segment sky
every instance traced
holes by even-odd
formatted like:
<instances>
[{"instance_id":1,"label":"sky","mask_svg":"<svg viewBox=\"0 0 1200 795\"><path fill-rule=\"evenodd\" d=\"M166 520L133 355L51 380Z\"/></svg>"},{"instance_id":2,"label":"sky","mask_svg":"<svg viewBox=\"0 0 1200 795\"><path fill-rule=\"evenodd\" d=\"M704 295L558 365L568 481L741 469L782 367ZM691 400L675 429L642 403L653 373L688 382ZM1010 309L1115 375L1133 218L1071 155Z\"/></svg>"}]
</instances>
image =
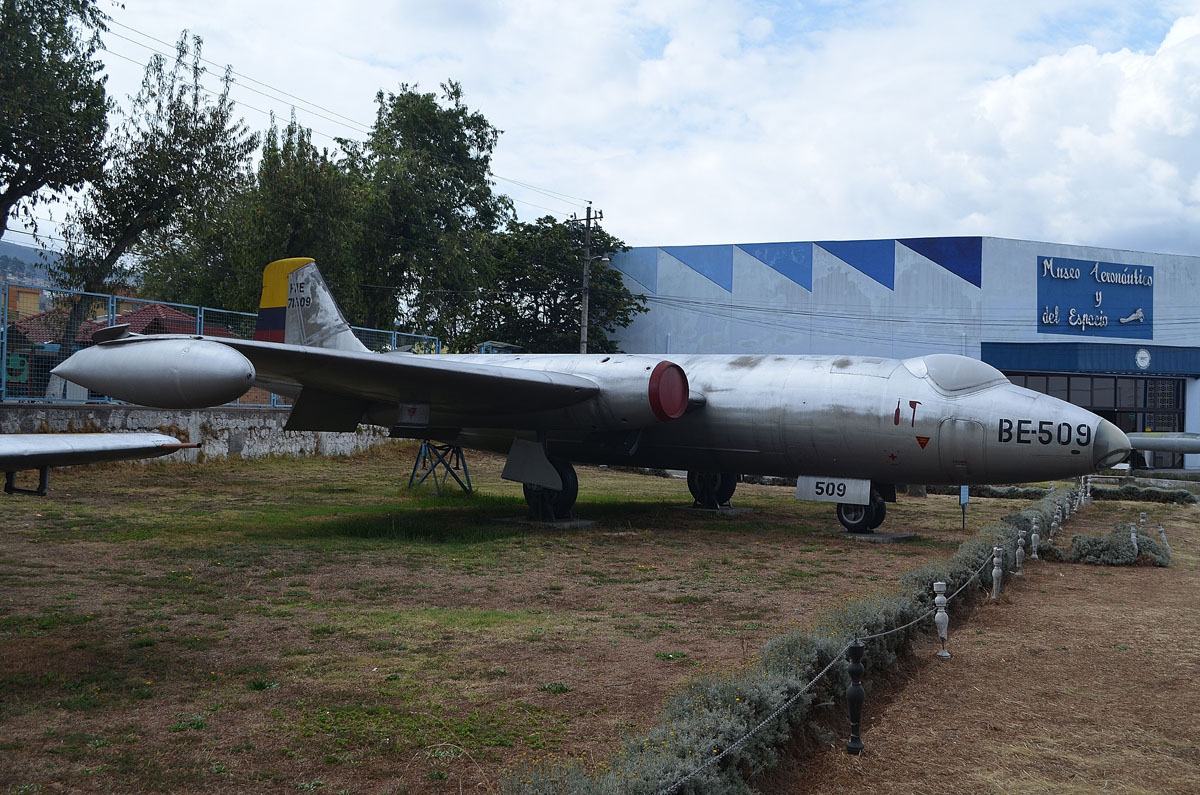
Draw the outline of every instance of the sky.
<instances>
[{"instance_id":1,"label":"sky","mask_svg":"<svg viewBox=\"0 0 1200 795\"><path fill-rule=\"evenodd\" d=\"M318 146L334 146L334 137L363 138L374 117L375 94L407 84L432 92L449 79L462 84L466 103L503 132L492 159L497 190L511 196L522 220L603 211L605 229L631 245L680 245L963 235L1004 237L1200 256L1200 2L1017 0L1006 2L784 0L391 0L252 0L100 0L112 20L105 41L110 93L119 99L136 91L144 64L154 50L167 52L184 28L202 37L204 58L238 73L233 95L251 129L266 129L271 111L285 123L293 107Z\"/></svg>"}]
</instances>

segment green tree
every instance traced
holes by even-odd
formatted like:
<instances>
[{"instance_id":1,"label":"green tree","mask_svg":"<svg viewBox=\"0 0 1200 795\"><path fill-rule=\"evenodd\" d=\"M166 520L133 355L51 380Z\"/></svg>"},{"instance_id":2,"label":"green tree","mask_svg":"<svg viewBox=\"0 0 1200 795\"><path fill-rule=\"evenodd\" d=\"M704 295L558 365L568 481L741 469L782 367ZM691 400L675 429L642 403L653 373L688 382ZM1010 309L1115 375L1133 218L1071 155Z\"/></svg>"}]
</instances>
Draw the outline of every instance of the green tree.
<instances>
[{"instance_id":1,"label":"green tree","mask_svg":"<svg viewBox=\"0 0 1200 795\"><path fill-rule=\"evenodd\" d=\"M121 260L144 234L157 230L179 230L186 219L209 218L211 209L220 207L242 179L258 141L233 114L234 106L228 95L232 79L228 69L222 80L222 90L213 100L202 83L206 70L202 65L200 37L189 38L185 31L177 44L175 64L169 69L165 59L156 55L148 63L140 92L105 145L105 165L88 187L81 203L68 217L62 231L67 242L63 257L52 273L62 285L93 291L109 289L126 281L130 273Z\"/></svg>"},{"instance_id":2,"label":"green tree","mask_svg":"<svg viewBox=\"0 0 1200 795\"><path fill-rule=\"evenodd\" d=\"M366 143L342 141L348 171L368 187L363 202L363 235L357 247L362 288L357 323L389 328L396 319L445 338L455 336L479 286L486 281L490 272L489 244L493 233L512 216L510 199L493 191L489 162L500 133L478 112L467 109L459 83L444 83L440 97L403 84L398 93L378 93L376 122Z\"/></svg>"},{"instance_id":3,"label":"green tree","mask_svg":"<svg viewBox=\"0 0 1200 795\"><path fill-rule=\"evenodd\" d=\"M584 230L579 224L558 222L549 216L532 223L511 222L506 232L496 237L493 280L476 292L476 304L468 314L470 326L450 342L457 349L473 348L483 341L494 340L512 343L532 352L579 352L581 312L580 308L584 250ZM608 335L628 325L638 313L646 311L644 297L630 294L618 271L593 261L589 283L588 347L590 352L616 352L616 342ZM591 236L592 257L599 258L628 248L599 227L593 226Z\"/></svg>"},{"instance_id":4,"label":"green tree","mask_svg":"<svg viewBox=\"0 0 1200 795\"><path fill-rule=\"evenodd\" d=\"M183 218L179 229L167 229L147 235L137 248L143 292L159 299L251 311L258 307L263 266L277 258L306 256L315 258L349 313L362 312L362 307L341 297L359 298L361 273L357 266L356 245L362 234L361 199L364 189L327 150L318 151L311 143L311 132L293 119L281 133L274 121L266 133L257 172L242 179L220 207L214 207L206 217Z\"/></svg>"},{"instance_id":5,"label":"green tree","mask_svg":"<svg viewBox=\"0 0 1200 795\"><path fill-rule=\"evenodd\" d=\"M77 188L100 171L109 104L105 91L101 63L93 58L100 45L99 33L105 30L106 16L96 8L95 0L0 0L0 238L11 220L20 217L36 230L35 208L40 202L57 200L60 192Z\"/></svg>"}]
</instances>

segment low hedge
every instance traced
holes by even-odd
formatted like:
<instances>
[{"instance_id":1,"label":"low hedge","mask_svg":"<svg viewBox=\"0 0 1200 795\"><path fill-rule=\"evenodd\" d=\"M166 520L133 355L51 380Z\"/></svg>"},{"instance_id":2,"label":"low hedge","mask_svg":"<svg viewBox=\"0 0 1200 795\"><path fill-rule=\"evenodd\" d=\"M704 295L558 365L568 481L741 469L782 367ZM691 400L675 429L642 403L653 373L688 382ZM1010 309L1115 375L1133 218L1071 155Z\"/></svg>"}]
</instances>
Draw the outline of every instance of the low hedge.
<instances>
[{"instance_id":1,"label":"low hedge","mask_svg":"<svg viewBox=\"0 0 1200 795\"><path fill-rule=\"evenodd\" d=\"M1093 485L1091 495L1094 500L1144 501L1166 504L1191 504L1197 502L1197 497L1185 489L1166 489L1158 487L1144 487L1133 484L1126 484L1118 486Z\"/></svg>"},{"instance_id":2,"label":"low hedge","mask_svg":"<svg viewBox=\"0 0 1200 795\"><path fill-rule=\"evenodd\" d=\"M883 633L916 620L933 609L932 582L945 581L951 595L978 575L976 585L965 587L950 607L962 616L990 592L993 546L1005 549L1006 573L1014 558L1019 530L1029 530L1035 517L1048 529L1059 502L1074 497L1075 489L1053 489L1024 510L987 527L965 542L947 560L928 564L902 575L899 594L855 598L817 617L812 631L796 631L775 637L765 645L760 656L738 671L700 675L669 697L657 726L642 736L628 738L614 758L591 774L576 762L525 769L500 784L503 793L606 795L670 792L697 794L752 793L751 778L776 766L785 745L798 739L817 739L819 731L813 724L815 705L839 703L849 683L844 664L836 662L851 639ZM864 682L880 681L899 658L910 653L914 638L924 622L867 642ZM808 691L801 694L802 687L833 662L833 668ZM780 707L793 697L795 701L781 712Z\"/></svg>"}]
</instances>

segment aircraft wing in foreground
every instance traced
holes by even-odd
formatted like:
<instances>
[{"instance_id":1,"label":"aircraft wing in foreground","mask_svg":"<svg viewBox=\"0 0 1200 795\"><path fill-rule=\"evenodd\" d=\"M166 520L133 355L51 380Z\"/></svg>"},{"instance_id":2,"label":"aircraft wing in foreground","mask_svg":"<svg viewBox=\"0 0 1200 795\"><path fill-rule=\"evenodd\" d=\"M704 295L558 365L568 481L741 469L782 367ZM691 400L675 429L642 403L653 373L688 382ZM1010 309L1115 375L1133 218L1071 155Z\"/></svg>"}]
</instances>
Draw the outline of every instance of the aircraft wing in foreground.
<instances>
[{"instance_id":1,"label":"aircraft wing in foreground","mask_svg":"<svg viewBox=\"0 0 1200 795\"><path fill-rule=\"evenodd\" d=\"M366 422L389 428L393 436L431 439L508 453L503 477L524 483L526 498L536 516L568 516L579 487L571 461L688 470L688 486L697 504L713 507L728 503L741 474L797 476L797 498L837 503L838 518L849 531L866 532L882 523L897 484L963 484L1024 482L1083 475L1125 459L1131 443L1115 425L1075 405L1015 386L993 367L960 355L934 354L902 360L857 356L781 355L722 355L540 354L434 355L370 352L355 338L312 259L288 259L267 265L255 340L170 335L136 336L118 327L97 333L96 345L78 352L54 369L56 375L128 402L169 408L204 407L232 401L253 383L296 398L287 429L346 431Z\"/></svg>"},{"instance_id":2,"label":"aircraft wing in foreground","mask_svg":"<svg viewBox=\"0 0 1200 795\"><path fill-rule=\"evenodd\" d=\"M177 438L157 433L36 433L32 434L0 434L0 470L5 473L5 493L32 493L45 496L48 489L48 468L108 461L163 456L181 449L199 447L199 443L181 443ZM20 489L15 486L15 472L34 468L40 471L39 487L35 490Z\"/></svg>"}]
</instances>

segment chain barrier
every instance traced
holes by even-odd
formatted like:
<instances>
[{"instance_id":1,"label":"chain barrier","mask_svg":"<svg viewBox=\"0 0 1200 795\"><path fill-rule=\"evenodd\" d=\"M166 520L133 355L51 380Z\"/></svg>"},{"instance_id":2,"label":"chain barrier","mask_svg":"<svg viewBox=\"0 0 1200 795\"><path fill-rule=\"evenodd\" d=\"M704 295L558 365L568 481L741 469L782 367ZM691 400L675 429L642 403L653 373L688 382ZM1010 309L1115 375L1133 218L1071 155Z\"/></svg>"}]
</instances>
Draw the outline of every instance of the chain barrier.
<instances>
[{"instance_id":1,"label":"chain barrier","mask_svg":"<svg viewBox=\"0 0 1200 795\"><path fill-rule=\"evenodd\" d=\"M936 613L936 607L904 625L866 636L856 637L854 641L845 645L822 670L799 691L788 699L770 715L721 752L690 773L658 792L657 795L671 795L690 780L694 778L735 750L792 706L798 699L819 681L839 662L854 643L880 638L909 628L923 621ZM948 598L947 602L958 596L965 588L978 578L992 562L990 552L979 568Z\"/></svg>"},{"instance_id":2,"label":"chain barrier","mask_svg":"<svg viewBox=\"0 0 1200 795\"><path fill-rule=\"evenodd\" d=\"M839 662L850 647L849 643L841 649L821 671L799 691L788 699L770 715L723 751L687 775L665 788L659 791L658 795L671 795L687 782L711 766L717 763L728 754L739 747L751 737L784 712L825 675L835 664Z\"/></svg>"},{"instance_id":3,"label":"chain barrier","mask_svg":"<svg viewBox=\"0 0 1200 795\"><path fill-rule=\"evenodd\" d=\"M0 288L0 400L24 402L112 402L109 398L51 376L50 370L72 352L92 345L91 336L97 329L128 322L134 332L145 334L182 334L244 339L253 338L258 314L118 296L41 287L4 281ZM409 350L422 353L442 352L438 337L396 331L353 327L353 332L373 351ZM253 388L233 404L249 406L273 406L289 403L259 388Z\"/></svg>"}]
</instances>

